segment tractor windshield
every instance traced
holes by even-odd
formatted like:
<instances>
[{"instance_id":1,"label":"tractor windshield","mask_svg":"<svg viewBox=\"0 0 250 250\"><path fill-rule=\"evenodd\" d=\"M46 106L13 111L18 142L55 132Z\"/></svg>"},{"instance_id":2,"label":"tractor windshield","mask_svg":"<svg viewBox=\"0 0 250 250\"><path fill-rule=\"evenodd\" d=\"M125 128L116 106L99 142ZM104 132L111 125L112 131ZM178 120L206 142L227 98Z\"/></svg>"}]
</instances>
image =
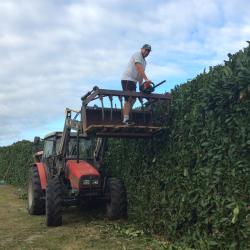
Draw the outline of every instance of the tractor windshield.
<instances>
[{"instance_id":1,"label":"tractor windshield","mask_svg":"<svg viewBox=\"0 0 250 250\"><path fill-rule=\"evenodd\" d=\"M82 159L92 159L93 157L93 153L92 140L80 137L79 140L79 158ZM68 148L67 157L74 158L78 157L77 156L77 138L75 137L71 137L69 143Z\"/></svg>"}]
</instances>

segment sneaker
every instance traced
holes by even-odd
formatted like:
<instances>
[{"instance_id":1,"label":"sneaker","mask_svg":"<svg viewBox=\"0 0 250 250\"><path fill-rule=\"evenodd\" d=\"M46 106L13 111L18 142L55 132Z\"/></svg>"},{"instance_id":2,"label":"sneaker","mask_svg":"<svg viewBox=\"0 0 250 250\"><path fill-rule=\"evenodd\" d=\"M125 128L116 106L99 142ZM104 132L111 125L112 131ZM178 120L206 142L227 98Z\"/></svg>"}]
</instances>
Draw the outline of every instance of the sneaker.
<instances>
[{"instance_id":1,"label":"sneaker","mask_svg":"<svg viewBox=\"0 0 250 250\"><path fill-rule=\"evenodd\" d=\"M121 122L125 125L131 126L136 124L132 121L130 120L126 120Z\"/></svg>"}]
</instances>

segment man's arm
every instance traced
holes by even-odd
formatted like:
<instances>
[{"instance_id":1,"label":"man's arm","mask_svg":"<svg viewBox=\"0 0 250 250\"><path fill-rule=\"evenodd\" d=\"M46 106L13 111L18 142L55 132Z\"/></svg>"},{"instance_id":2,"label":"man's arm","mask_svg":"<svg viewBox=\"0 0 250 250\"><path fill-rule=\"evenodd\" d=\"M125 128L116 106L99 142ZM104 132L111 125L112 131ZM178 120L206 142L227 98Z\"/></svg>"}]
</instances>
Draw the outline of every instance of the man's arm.
<instances>
[{"instance_id":1,"label":"man's arm","mask_svg":"<svg viewBox=\"0 0 250 250\"><path fill-rule=\"evenodd\" d=\"M142 78L146 81L150 81L147 77L143 68L141 64L139 63L135 63L135 66L138 72Z\"/></svg>"}]
</instances>

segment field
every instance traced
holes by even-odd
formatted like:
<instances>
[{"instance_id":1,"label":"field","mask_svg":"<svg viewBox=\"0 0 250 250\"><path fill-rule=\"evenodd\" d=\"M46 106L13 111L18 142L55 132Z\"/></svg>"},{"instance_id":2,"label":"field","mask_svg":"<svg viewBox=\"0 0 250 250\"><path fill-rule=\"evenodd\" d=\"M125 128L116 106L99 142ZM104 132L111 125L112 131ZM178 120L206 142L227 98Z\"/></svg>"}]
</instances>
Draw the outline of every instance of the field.
<instances>
[{"instance_id":1,"label":"field","mask_svg":"<svg viewBox=\"0 0 250 250\"><path fill-rule=\"evenodd\" d=\"M21 199L23 195L22 191L13 186L7 185L0 185L0 219L1 223L0 230L0 249L77 249L103 250L108 249L120 249L124 250L129 249L168 249L168 243L157 239L157 237L145 236L142 230L136 229L133 225L123 221L117 222L111 222L105 219L103 212L99 210L85 211L81 211L76 208L69 208L64 211L63 218L63 226L54 228L50 228L46 227L44 221L46 216L30 216L27 212L25 199Z\"/></svg>"}]
</instances>

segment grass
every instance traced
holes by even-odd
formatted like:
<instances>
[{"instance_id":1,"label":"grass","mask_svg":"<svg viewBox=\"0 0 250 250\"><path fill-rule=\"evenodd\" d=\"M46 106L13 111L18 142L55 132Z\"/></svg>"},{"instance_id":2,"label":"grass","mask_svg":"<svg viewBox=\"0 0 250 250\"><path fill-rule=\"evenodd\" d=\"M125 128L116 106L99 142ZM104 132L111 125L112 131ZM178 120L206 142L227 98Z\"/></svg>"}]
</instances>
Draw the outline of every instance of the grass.
<instances>
[{"instance_id":1,"label":"grass","mask_svg":"<svg viewBox=\"0 0 250 250\"><path fill-rule=\"evenodd\" d=\"M128 222L121 221L115 222L111 222L105 219L104 213L99 210L85 211L81 211L77 208L67 208L63 214L63 226L51 228L46 227L45 222L45 216L32 216L28 214L26 207L27 201L19 197L24 197L22 192L15 187L8 185L0 185L0 249L49 249L53 250L60 249L66 249L73 250L77 249L100 250L118 250L139 249L152 250L169 249L169 245L167 242L160 240L155 237L145 235L142 230L138 230L134 225Z\"/></svg>"}]
</instances>

